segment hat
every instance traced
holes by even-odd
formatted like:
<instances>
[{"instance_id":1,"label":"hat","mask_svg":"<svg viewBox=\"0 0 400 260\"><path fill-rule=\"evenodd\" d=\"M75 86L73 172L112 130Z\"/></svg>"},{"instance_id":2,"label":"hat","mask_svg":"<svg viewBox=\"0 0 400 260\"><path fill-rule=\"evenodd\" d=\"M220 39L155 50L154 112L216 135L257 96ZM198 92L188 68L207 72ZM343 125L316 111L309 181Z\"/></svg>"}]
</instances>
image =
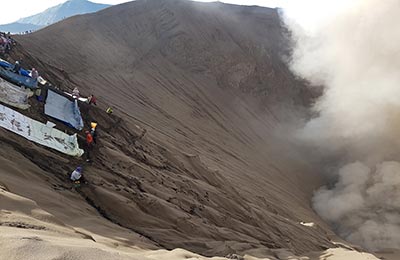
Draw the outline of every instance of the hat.
<instances>
[{"instance_id":1,"label":"hat","mask_svg":"<svg viewBox=\"0 0 400 260\"><path fill-rule=\"evenodd\" d=\"M96 122L91 122L91 128L94 129L96 128L97 124Z\"/></svg>"},{"instance_id":2,"label":"hat","mask_svg":"<svg viewBox=\"0 0 400 260\"><path fill-rule=\"evenodd\" d=\"M82 167L80 166L79 165L76 169L76 171L81 172L82 171Z\"/></svg>"}]
</instances>

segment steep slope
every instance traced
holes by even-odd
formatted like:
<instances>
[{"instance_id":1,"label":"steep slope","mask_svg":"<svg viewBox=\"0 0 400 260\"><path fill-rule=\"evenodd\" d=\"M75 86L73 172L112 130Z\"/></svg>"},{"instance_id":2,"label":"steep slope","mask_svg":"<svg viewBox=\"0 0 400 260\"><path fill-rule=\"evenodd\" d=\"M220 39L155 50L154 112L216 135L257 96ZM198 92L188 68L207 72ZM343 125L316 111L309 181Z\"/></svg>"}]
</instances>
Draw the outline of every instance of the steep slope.
<instances>
[{"instance_id":1,"label":"steep slope","mask_svg":"<svg viewBox=\"0 0 400 260\"><path fill-rule=\"evenodd\" d=\"M16 33L33 30L36 30L55 23L63 19L76 15L88 13L96 12L105 8L109 7L111 5L94 3L87 0L70 0L63 3L47 9L41 13L33 15L28 17L22 18L17 21L13 23L8 24L0 25L0 31L4 31L9 32Z\"/></svg>"},{"instance_id":2,"label":"steep slope","mask_svg":"<svg viewBox=\"0 0 400 260\"><path fill-rule=\"evenodd\" d=\"M255 248L273 249L286 248L297 253L319 250L331 245L330 239L334 237L310 207L311 192L322 183L318 173L305 159L303 152L289 138L290 126L297 123L294 119L306 115L307 106L313 96L291 74L282 59L288 52L285 35L276 9L236 6L217 3L208 4L185 1L141 0L113 7L96 13L71 18L30 35L15 38L21 44L13 55L25 64L37 67L44 76L64 90L78 86L84 94L95 93L99 98L100 108L82 108L86 122L94 117L99 123L100 134L93 164L86 166L89 184L79 190L82 200L108 220L143 236L157 246L169 249L181 247L206 255L224 255L234 252L242 253ZM53 152L34 152L35 148L27 152L21 147L17 150L47 173L40 177L49 188L69 185L66 174L80 161L53 155L46 159ZM22 188L8 190L36 201L37 196ZM103 110L108 105L115 107L116 117L108 117ZM56 215L64 215L48 204L41 204L44 209ZM141 139L137 124L148 129L145 137ZM301 221L317 223L314 227L300 225ZM5 185L9 186L18 182L4 180ZM69 199L71 190L62 194ZM7 142L8 134L0 140ZM134 235L129 242L135 244ZM66 209L72 215L77 213Z\"/></svg>"}]
</instances>

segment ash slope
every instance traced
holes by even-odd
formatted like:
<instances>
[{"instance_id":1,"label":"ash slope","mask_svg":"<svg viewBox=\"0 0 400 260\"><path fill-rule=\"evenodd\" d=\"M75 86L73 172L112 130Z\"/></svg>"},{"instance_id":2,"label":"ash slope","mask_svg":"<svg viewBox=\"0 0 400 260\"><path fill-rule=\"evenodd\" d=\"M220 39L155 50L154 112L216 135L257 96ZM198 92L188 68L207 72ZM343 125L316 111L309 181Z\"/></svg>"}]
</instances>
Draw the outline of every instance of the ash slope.
<instances>
[{"instance_id":1,"label":"ash slope","mask_svg":"<svg viewBox=\"0 0 400 260\"><path fill-rule=\"evenodd\" d=\"M169 249L179 247L206 255L224 255L234 252L241 253L254 248L287 248L297 253L319 250L329 246L332 234L311 209L310 202L313 189L321 184L316 172L304 159L298 149L287 140L287 126L304 113L311 96L289 71L281 58L287 51L287 42L276 9L236 6L217 3L208 4L183 1L141 0L109 8L97 13L71 18L30 35L17 37L20 44L18 57L39 68L44 76L66 91L78 86L84 94L95 93L99 98L100 108L83 109L87 121L93 118L99 121L100 139L93 164L85 166L87 178L90 184L79 191L81 199L76 206L63 208L57 203L45 202L27 188L7 189L35 201L44 209L72 225L87 228L86 222L72 221L84 204L89 208L85 215L90 216L91 209L96 209L98 215L126 230L129 243L135 244L138 233L146 238L146 243ZM26 174L42 180L52 192L60 192L71 203L75 203L76 194L69 190L67 175L79 161L61 156L30 145L27 151L20 147L15 151L39 166L42 172L38 177L32 172L17 174L4 185L15 187ZM107 231L91 222L90 231L107 237ZM110 118L103 114L107 104L115 107L116 117ZM143 139L138 139L137 123L149 132ZM318 223L312 228L300 225L301 221ZM10 134L3 132L1 140L6 143Z\"/></svg>"}]
</instances>

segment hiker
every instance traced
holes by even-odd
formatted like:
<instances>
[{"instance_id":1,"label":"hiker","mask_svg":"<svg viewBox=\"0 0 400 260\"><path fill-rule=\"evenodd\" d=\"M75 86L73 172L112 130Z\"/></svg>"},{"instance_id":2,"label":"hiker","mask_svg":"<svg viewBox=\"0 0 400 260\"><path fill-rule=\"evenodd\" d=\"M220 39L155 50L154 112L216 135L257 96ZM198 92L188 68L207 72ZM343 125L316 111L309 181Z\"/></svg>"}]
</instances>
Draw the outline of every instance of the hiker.
<instances>
[{"instance_id":1,"label":"hiker","mask_svg":"<svg viewBox=\"0 0 400 260\"><path fill-rule=\"evenodd\" d=\"M3 34L1 34L0 37L0 54L4 54L6 52L7 46L7 40L4 36L3 38Z\"/></svg>"},{"instance_id":2,"label":"hiker","mask_svg":"<svg viewBox=\"0 0 400 260\"><path fill-rule=\"evenodd\" d=\"M82 176L82 168L83 167L79 166L71 173L70 179L75 183L79 183Z\"/></svg>"},{"instance_id":3,"label":"hiker","mask_svg":"<svg viewBox=\"0 0 400 260\"><path fill-rule=\"evenodd\" d=\"M97 106L97 105L96 101L97 103L96 97L92 94L88 97L88 101L89 105L93 104Z\"/></svg>"},{"instance_id":4,"label":"hiker","mask_svg":"<svg viewBox=\"0 0 400 260\"><path fill-rule=\"evenodd\" d=\"M35 96L37 100L37 101L42 102L44 100L42 94L42 87L38 87L34 92Z\"/></svg>"},{"instance_id":5,"label":"hiker","mask_svg":"<svg viewBox=\"0 0 400 260\"><path fill-rule=\"evenodd\" d=\"M96 130L97 124L97 122L93 122L95 121L91 122L91 126L92 130Z\"/></svg>"},{"instance_id":6,"label":"hiker","mask_svg":"<svg viewBox=\"0 0 400 260\"><path fill-rule=\"evenodd\" d=\"M13 71L18 74L20 74L20 71L21 67L19 61L16 61L14 65Z\"/></svg>"},{"instance_id":7,"label":"hiker","mask_svg":"<svg viewBox=\"0 0 400 260\"><path fill-rule=\"evenodd\" d=\"M36 81L39 76L38 71L34 68L32 68L31 72L31 76L33 80L34 78Z\"/></svg>"},{"instance_id":8,"label":"hiker","mask_svg":"<svg viewBox=\"0 0 400 260\"><path fill-rule=\"evenodd\" d=\"M92 134L88 131L85 131L86 137L86 147L87 147L86 151L87 157L86 161L89 162L91 161L90 157L91 149L92 151L93 142L93 138Z\"/></svg>"},{"instance_id":9,"label":"hiker","mask_svg":"<svg viewBox=\"0 0 400 260\"><path fill-rule=\"evenodd\" d=\"M91 122L91 129L90 134L92 135L94 144L98 143L97 142L97 129L96 131L97 123L95 122Z\"/></svg>"},{"instance_id":10,"label":"hiker","mask_svg":"<svg viewBox=\"0 0 400 260\"><path fill-rule=\"evenodd\" d=\"M76 87L75 87L72 92L72 97L76 99L79 98L80 94L79 89Z\"/></svg>"},{"instance_id":11,"label":"hiker","mask_svg":"<svg viewBox=\"0 0 400 260\"><path fill-rule=\"evenodd\" d=\"M12 43L11 39L9 39L5 47L6 48L5 51L8 55L9 54L11 50L12 44Z\"/></svg>"},{"instance_id":12,"label":"hiker","mask_svg":"<svg viewBox=\"0 0 400 260\"><path fill-rule=\"evenodd\" d=\"M114 112L113 111L112 107L109 107L106 109L106 113L110 115Z\"/></svg>"}]
</instances>

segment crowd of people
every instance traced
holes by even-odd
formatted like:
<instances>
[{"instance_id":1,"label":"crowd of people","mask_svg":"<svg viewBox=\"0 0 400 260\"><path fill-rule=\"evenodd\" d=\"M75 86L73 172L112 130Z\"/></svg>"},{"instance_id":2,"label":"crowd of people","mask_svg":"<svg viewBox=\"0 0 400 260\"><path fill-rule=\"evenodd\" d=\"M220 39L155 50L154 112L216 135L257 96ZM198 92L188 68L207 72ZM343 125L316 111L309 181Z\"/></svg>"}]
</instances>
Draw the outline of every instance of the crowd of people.
<instances>
[{"instance_id":1,"label":"crowd of people","mask_svg":"<svg viewBox=\"0 0 400 260\"><path fill-rule=\"evenodd\" d=\"M90 130L85 130L85 148L84 146L86 157L86 162L91 162L92 158L92 153L93 149L97 142L97 127L98 123L93 120L90 124ZM79 187L83 179L83 166L79 166L71 173L70 178L74 182L75 187ZM91 105L97 105L97 98L92 94L87 97L86 102L84 98L80 100L83 102L85 102ZM76 87L71 91L71 96L75 99L79 100L81 98L79 89ZM114 112L111 106L106 109L106 114L110 115Z\"/></svg>"},{"instance_id":2,"label":"crowd of people","mask_svg":"<svg viewBox=\"0 0 400 260\"><path fill-rule=\"evenodd\" d=\"M5 55L3 54L7 54L10 52L12 48L15 44L15 42L11 36L9 32L8 33L2 32L0 32L0 54Z\"/></svg>"},{"instance_id":3,"label":"crowd of people","mask_svg":"<svg viewBox=\"0 0 400 260\"><path fill-rule=\"evenodd\" d=\"M39 77L39 72L34 68L33 68L29 71L24 72L29 74L25 74L24 76L27 76L37 81ZM22 74L21 71L22 68L19 61L15 61L14 66L13 64L12 70L13 72L20 75Z\"/></svg>"},{"instance_id":4,"label":"crowd of people","mask_svg":"<svg viewBox=\"0 0 400 260\"><path fill-rule=\"evenodd\" d=\"M86 162L91 162L91 155L93 148L96 143L97 137L97 132L96 128L97 126L97 122L91 122L90 127L91 125L91 131L87 130L85 131L86 141L85 154L86 152ZM71 174L70 178L73 183L74 183L75 187L79 187L82 181L84 181L83 176L83 168L82 166L78 166Z\"/></svg>"},{"instance_id":5,"label":"crowd of people","mask_svg":"<svg viewBox=\"0 0 400 260\"><path fill-rule=\"evenodd\" d=\"M91 157L94 146L97 142L97 122L93 121L90 124L90 130L85 131L85 146L84 148L86 156L86 162L91 162ZM33 68L29 71L22 68L20 61L15 61L14 64L10 63L6 63L6 65L3 65L5 69L11 71L16 74L31 78L44 84L40 79L41 78L37 69ZM9 33L0 33L0 54L9 53L12 49L15 44ZM81 98L79 89L76 86L72 91L71 96L75 99L88 103L90 105L97 105L97 101L96 97L92 94L85 98ZM81 181L83 181L83 167L79 166L71 173L70 177L71 181L76 185L74 186L80 186ZM105 112L110 116L113 112L112 107L108 107ZM36 89L35 93L41 93L42 88L40 86ZM47 86L52 86L48 82L42 79ZM41 97L41 94L38 95Z\"/></svg>"}]
</instances>

